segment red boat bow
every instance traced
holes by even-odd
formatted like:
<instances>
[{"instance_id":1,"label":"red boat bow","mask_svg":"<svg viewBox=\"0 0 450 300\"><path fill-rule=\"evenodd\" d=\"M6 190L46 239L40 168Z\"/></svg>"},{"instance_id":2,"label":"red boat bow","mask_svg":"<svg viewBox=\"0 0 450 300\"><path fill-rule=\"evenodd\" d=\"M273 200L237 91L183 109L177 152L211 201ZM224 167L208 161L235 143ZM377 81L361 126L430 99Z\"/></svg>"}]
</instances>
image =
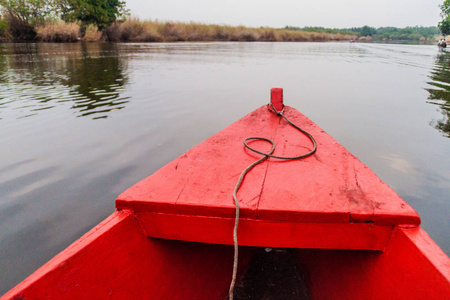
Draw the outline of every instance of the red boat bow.
<instances>
[{"instance_id":1,"label":"red boat bow","mask_svg":"<svg viewBox=\"0 0 450 300\"><path fill-rule=\"evenodd\" d=\"M258 246L308 248L384 250L395 225L420 225L420 219L416 212L369 169L335 140L305 116L291 107L285 107L285 114L291 121L312 134L317 142L318 148L314 155L301 160L285 161L270 158L253 169L246 175L245 181L238 193L240 209L239 245ZM192 149L120 195L116 201L116 208L133 212L148 236L154 237L210 243L231 244L235 210L232 192L239 176L246 167L262 156L244 149L243 140L248 137L260 136L273 140L277 146L273 155L290 156L309 151L311 142L265 105L254 111ZM269 145L256 141L251 147L260 147L266 152Z\"/></svg>"},{"instance_id":2,"label":"red boat bow","mask_svg":"<svg viewBox=\"0 0 450 300\"><path fill-rule=\"evenodd\" d=\"M311 142L264 105L203 142L123 193L116 200L117 211L2 297L1 300L36 299L226 299L233 269L233 232L235 209L232 193L239 176L244 169L260 157L244 148L243 141L246 137L259 136L269 138L277 144L276 155L290 156L311 150ZM450 299L450 259L419 226L420 220L416 212L369 169L335 140L297 110L285 106L285 115L293 122L312 134L318 143L317 152L305 159L286 162L270 158L258 165L248 173L238 195L241 208L241 216L238 235L240 246L290 247L295 263L304 278L312 299ZM255 247L240 247L238 275L246 270L251 256L255 251ZM266 151L267 144L255 142L251 146Z\"/></svg>"}]
</instances>

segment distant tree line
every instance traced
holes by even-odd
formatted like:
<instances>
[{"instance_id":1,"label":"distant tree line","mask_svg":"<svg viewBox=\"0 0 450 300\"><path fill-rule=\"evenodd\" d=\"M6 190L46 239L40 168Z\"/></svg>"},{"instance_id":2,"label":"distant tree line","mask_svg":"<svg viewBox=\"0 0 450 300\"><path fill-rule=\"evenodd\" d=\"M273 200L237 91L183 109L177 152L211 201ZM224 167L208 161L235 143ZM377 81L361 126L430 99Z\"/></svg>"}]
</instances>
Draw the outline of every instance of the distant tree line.
<instances>
[{"instance_id":1,"label":"distant tree line","mask_svg":"<svg viewBox=\"0 0 450 300\"><path fill-rule=\"evenodd\" d=\"M347 28L342 29L318 27L298 27L286 26L285 29L293 30L310 31L332 33L338 33L351 35L355 35L359 37L370 37L374 40L386 41L387 40L398 40L415 41L432 40L435 36L440 34L439 28L435 26L426 27L420 26L400 28L394 27L381 27L377 28L368 26Z\"/></svg>"},{"instance_id":2,"label":"distant tree line","mask_svg":"<svg viewBox=\"0 0 450 300\"><path fill-rule=\"evenodd\" d=\"M356 35L356 33L349 29L338 29L334 28L316 27L311 27L309 26L305 27L301 27L287 26L283 29L298 31L315 32L322 32L331 34L335 34L339 33L341 34Z\"/></svg>"}]
</instances>

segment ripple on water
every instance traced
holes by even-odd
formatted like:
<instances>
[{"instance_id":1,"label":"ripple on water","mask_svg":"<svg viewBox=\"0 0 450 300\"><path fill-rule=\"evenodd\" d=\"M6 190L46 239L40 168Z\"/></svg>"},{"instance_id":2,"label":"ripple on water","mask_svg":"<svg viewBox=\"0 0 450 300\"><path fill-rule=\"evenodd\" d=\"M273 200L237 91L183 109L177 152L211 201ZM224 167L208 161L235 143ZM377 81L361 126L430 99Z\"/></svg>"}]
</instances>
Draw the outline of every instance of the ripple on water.
<instances>
[{"instance_id":1,"label":"ripple on water","mask_svg":"<svg viewBox=\"0 0 450 300\"><path fill-rule=\"evenodd\" d=\"M123 95L124 91L123 87L128 83L128 76L124 65L118 58L115 51L108 46L95 45L92 52L74 51L62 51L57 53L51 52L57 49L46 45L33 45L35 46L13 48L13 53L2 57L0 67L0 108L0 119L10 118L15 119L26 118L36 116L39 111L49 110L71 102L73 106L67 106L74 110L74 114L79 117L106 118L110 112L123 109L125 104L129 102L129 97ZM32 52L33 59L29 60L28 50Z\"/></svg>"}]
</instances>

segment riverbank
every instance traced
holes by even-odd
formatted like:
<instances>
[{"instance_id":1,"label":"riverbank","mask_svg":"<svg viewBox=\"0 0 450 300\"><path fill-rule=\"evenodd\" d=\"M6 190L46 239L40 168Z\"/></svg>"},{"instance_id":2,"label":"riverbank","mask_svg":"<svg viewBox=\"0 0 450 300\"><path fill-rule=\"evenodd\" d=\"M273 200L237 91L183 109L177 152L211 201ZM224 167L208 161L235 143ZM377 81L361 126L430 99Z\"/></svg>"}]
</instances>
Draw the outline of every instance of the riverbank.
<instances>
[{"instance_id":1,"label":"riverbank","mask_svg":"<svg viewBox=\"0 0 450 300\"><path fill-rule=\"evenodd\" d=\"M62 21L52 22L33 28L36 34L14 39L11 35L4 34L4 40L22 40L49 42L75 42L79 41L94 42L98 41L121 42L178 42L187 41L194 42L217 41L243 41L250 42L254 41L269 42L313 42L342 41L349 40L357 37L353 35L337 33L312 32L284 29L279 29L264 27L256 28L241 26L233 26L195 23L171 22L164 22L148 20L144 21L135 18L131 18L123 22L115 22L100 32L95 26L91 25L84 27L78 23L70 23Z\"/></svg>"},{"instance_id":2,"label":"riverbank","mask_svg":"<svg viewBox=\"0 0 450 300\"><path fill-rule=\"evenodd\" d=\"M301 28L287 26L283 28L232 26L225 25L149 20L142 20L131 17L125 20L114 22L101 30L94 24L86 25L80 22L66 22L62 20L45 21L31 25L12 19L0 19L0 42L16 41L47 42L144 42L224 42L231 41L254 42L313 42L346 41L353 39L359 42L402 42L426 44L435 43L440 37L437 27L423 27L419 26L400 28L390 27L374 28L366 26L358 28L336 29L317 27L305 27Z\"/></svg>"}]
</instances>

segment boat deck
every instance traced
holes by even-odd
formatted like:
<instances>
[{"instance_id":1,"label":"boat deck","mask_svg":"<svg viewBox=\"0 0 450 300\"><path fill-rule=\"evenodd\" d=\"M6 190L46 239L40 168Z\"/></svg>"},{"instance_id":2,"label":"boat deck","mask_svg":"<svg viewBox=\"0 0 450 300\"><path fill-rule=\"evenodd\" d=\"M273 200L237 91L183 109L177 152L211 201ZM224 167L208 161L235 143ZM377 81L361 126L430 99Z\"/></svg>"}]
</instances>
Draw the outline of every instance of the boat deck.
<instances>
[{"instance_id":1,"label":"boat deck","mask_svg":"<svg viewBox=\"0 0 450 300\"><path fill-rule=\"evenodd\" d=\"M367 167L328 134L297 110L286 106L284 114L294 123L313 135L319 147L314 155L300 160L286 161L270 158L254 168L248 173L238 194L240 206L239 244L249 246L384 250L395 225L418 226L421 220L415 211ZM313 147L308 138L300 133L265 105L254 111L187 152L150 176L121 194L116 201L117 210L133 211L148 236L180 240L225 244L232 244L232 230L234 222L235 208L232 192L242 171L261 156L247 150L242 143L246 137L263 137L271 139L277 144L274 155L293 156L307 152ZM255 140L250 146L265 151L270 150L270 144Z\"/></svg>"}]
</instances>

